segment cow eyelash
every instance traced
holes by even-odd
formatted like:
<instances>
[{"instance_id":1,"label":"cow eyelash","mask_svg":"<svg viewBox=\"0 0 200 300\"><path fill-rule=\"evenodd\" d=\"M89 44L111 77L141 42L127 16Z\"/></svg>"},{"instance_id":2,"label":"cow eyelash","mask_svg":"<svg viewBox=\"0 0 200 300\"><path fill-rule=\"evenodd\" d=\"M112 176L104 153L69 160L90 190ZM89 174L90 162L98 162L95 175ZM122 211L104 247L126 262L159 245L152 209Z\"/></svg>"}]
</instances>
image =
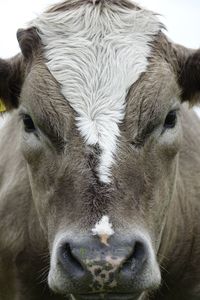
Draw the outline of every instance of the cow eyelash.
<instances>
[{"instance_id":1,"label":"cow eyelash","mask_svg":"<svg viewBox=\"0 0 200 300\"><path fill-rule=\"evenodd\" d=\"M165 119L164 126L163 124L164 130L170 129L172 129L176 126L177 120L177 110L171 110L167 115Z\"/></svg>"},{"instance_id":2,"label":"cow eyelash","mask_svg":"<svg viewBox=\"0 0 200 300\"><path fill-rule=\"evenodd\" d=\"M28 114L21 114L21 116L24 126L25 131L28 133L34 133L36 130L36 128L32 119Z\"/></svg>"}]
</instances>

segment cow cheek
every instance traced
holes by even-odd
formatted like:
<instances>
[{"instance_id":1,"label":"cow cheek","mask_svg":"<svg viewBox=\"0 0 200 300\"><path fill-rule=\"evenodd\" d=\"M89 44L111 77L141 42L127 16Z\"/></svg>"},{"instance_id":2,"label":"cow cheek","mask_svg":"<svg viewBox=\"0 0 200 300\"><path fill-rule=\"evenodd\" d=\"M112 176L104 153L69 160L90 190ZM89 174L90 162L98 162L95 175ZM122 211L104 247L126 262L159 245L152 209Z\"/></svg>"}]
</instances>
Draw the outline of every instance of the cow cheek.
<instances>
[{"instance_id":1,"label":"cow cheek","mask_svg":"<svg viewBox=\"0 0 200 300\"><path fill-rule=\"evenodd\" d=\"M40 224L44 232L48 232L48 220L51 213L50 206L52 199L55 200L56 181L57 165L55 156L53 160L53 158L47 150L45 154L41 150L37 153L32 151L31 153L26 151L24 156L27 162L27 167L29 179L30 184L34 203Z\"/></svg>"},{"instance_id":2,"label":"cow cheek","mask_svg":"<svg viewBox=\"0 0 200 300\"><path fill-rule=\"evenodd\" d=\"M154 229L153 230L156 238L157 248L158 249L160 244L162 233L164 229L167 219L171 204L175 196L176 192L176 186L175 186L177 174L177 163L178 159L179 158L175 157L174 158L170 163L168 161L168 164L166 168L162 167L160 174L160 177L157 182L157 186L155 190L154 197L154 204L152 207L152 211L151 218Z\"/></svg>"}]
</instances>

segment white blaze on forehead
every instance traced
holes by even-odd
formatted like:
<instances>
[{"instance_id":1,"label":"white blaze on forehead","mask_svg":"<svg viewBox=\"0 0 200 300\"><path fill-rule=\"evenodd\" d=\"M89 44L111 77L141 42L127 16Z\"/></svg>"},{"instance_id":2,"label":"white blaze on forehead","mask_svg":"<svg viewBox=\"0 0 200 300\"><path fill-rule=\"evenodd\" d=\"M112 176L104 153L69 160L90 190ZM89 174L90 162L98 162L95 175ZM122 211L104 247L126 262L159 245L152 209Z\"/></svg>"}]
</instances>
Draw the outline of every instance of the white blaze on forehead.
<instances>
[{"instance_id":1,"label":"white blaze on forehead","mask_svg":"<svg viewBox=\"0 0 200 300\"><path fill-rule=\"evenodd\" d=\"M160 23L153 13L145 10L135 10L119 6L110 1L104 2L104 6L87 3L69 10L43 14L30 24L39 28L39 32L44 48L44 54L47 60L47 66L52 74L61 85L62 93L75 111L77 115L77 126L83 138L88 145L94 145L98 144L101 150L100 162L98 168L99 179L105 183L110 183L110 169L114 161L114 156L116 152L118 137L120 136L119 125L123 120L125 113L125 101L128 91L132 84L136 82L141 74L146 70L151 49L150 44L154 39L160 28Z\"/></svg>"},{"instance_id":2,"label":"white blaze on forehead","mask_svg":"<svg viewBox=\"0 0 200 300\"><path fill-rule=\"evenodd\" d=\"M109 237L111 237L114 233L114 229L113 231L112 225L109 221L109 217L107 216L103 216L99 222L97 222L95 226L92 230L92 234L95 235L99 236L101 240L101 242L107 245L108 245L108 241Z\"/></svg>"}]
</instances>

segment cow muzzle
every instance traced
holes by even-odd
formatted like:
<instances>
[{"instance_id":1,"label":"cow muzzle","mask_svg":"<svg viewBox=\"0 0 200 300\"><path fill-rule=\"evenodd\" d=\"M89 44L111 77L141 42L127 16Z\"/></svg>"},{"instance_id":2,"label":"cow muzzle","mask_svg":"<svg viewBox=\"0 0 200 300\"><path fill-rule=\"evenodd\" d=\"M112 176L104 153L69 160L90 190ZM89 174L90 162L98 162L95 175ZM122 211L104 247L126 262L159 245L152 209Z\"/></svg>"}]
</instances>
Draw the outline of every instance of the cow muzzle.
<instances>
[{"instance_id":1,"label":"cow muzzle","mask_svg":"<svg viewBox=\"0 0 200 300\"><path fill-rule=\"evenodd\" d=\"M102 244L97 237L89 237L82 239L60 238L54 245L51 262L51 267L49 275L49 284L50 288L59 293L68 295L73 294L75 299L107 299L114 300L120 299L124 300L133 299L139 299L144 290L157 288L160 283L160 271L149 239L142 234L134 237L127 241L116 236L109 239L109 244Z\"/></svg>"}]
</instances>

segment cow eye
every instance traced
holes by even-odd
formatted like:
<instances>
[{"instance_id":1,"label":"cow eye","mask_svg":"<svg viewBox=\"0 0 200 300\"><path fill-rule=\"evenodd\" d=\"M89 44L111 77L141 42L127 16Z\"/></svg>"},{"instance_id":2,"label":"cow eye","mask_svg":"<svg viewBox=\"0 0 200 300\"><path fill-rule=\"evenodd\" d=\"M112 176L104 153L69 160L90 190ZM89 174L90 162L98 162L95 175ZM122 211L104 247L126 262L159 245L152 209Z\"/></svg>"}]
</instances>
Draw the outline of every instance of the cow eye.
<instances>
[{"instance_id":1,"label":"cow eye","mask_svg":"<svg viewBox=\"0 0 200 300\"><path fill-rule=\"evenodd\" d=\"M177 112L175 110L171 110L173 111L170 111L166 117L164 124L164 129L171 129L175 127L177 120Z\"/></svg>"},{"instance_id":2,"label":"cow eye","mask_svg":"<svg viewBox=\"0 0 200 300\"><path fill-rule=\"evenodd\" d=\"M22 118L23 118L24 128L27 133L32 133L36 131L36 129L33 121L29 115L25 114Z\"/></svg>"}]
</instances>

